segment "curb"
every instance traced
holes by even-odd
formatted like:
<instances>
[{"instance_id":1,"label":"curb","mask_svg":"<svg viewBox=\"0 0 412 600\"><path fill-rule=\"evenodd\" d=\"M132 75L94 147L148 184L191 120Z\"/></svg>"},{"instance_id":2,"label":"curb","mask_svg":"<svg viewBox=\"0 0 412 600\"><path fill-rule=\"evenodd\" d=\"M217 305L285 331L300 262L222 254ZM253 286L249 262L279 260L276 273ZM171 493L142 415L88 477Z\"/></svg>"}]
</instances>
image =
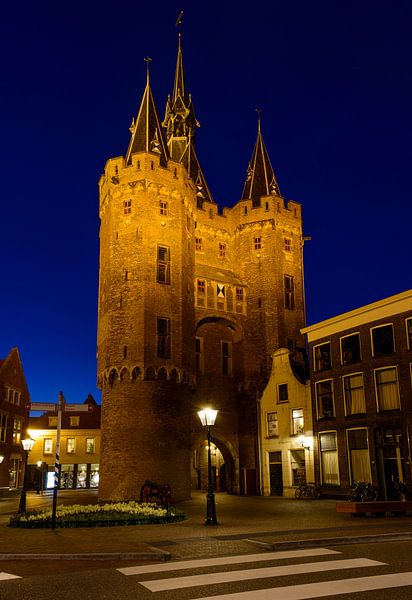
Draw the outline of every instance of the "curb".
<instances>
[{"instance_id":1,"label":"curb","mask_svg":"<svg viewBox=\"0 0 412 600\"><path fill-rule=\"evenodd\" d=\"M136 552L88 553L55 553L51 554L41 553L0 553L0 561L15 560L137 560L160 561L165 562L171 560L171 554L166 551L161 551L156 548L149 546L148 551L142 552Z\"/></svg>"},{"instance_id":2,"label":"curb","mask_svg":"<svg viewBox=\"0 0 412 600\"><path fill-rule=\"evenodd\" d=\"M336 537L299 540L272 543L251 539L244 539L249 543L257 545L267 550L280 550L298 548L306 548L326 546L332 546L380 542L403 541L412 540L412 532L380 534L358 536Z\"/></svg>"}]
</instances>

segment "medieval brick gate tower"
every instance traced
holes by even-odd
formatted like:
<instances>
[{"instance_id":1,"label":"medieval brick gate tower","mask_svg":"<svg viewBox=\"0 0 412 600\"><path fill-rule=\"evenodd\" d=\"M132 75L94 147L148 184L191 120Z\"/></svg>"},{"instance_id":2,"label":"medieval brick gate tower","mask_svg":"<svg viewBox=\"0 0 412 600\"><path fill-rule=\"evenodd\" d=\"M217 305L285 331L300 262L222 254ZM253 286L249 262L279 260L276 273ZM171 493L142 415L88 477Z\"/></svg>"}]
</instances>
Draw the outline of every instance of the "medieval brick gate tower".
<instances>
[{"instance_id":1,"label":"medieval brick gate tower","mask_svg":"<svg viewBox=\"0 0 412 600\"><path fill-rule=\"evenodd\" d=\"M258 487L257 416L256 398L266 383L273 351L282 346L296 351L297 359L304 344L299 329L304 326L304 307L301 205L291 200L284 204L258 124L257 139L248 168L242 197L235 205L220 212L211 195L195 151L195 132L199 125L185 80L180 33L173 93L167 100L164 120L160 121L151 91L149 73L138 114L130 127L131 139L126 155L108 160L100 180L100 260L98 326L98 382L102 390L102 437L99 498L115 500L136 498L145 479L170 483L175 500L190 498L191 488L201 484L200 469L204 435L196 412L207 405L220 410L211 438L220 458L220 488L232 493L256 494Z\"/></svg>"}]
</instances>

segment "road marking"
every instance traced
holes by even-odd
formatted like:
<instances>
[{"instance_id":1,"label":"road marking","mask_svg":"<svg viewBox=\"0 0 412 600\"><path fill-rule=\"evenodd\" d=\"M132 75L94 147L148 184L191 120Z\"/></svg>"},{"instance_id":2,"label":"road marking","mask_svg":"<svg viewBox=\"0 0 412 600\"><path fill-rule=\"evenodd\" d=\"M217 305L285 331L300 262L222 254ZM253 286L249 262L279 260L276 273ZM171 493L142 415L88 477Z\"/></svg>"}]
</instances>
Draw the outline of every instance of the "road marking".
<instances>
[{"instance_id":1,"label":"road marking","mask_svg":"<svg viewBox=\"0 0 412 600\"><path fill-rule=\"evenodd\" d=\"M138 583L151 591L155 592L199 586L218 584L240 581L246 581L265 578L283 576L288 576L307 573L313 573L344 569L368 567L385 565L385 563L365 558L359 558L357 559L348 559L323 561L271 567L256 569L249 569L238 571L223 572L172 578L166 578Z\"/></svg>"},{"instance_id":2,"label":"road marking","mask_svg":"<svg viewBox=\"0 0 412 600\"><path fill-rule=\"evenodd\" d=\"M20 578L22 577L16 575L4 572L0 572L0 580L6 580Z\"/></svg>"},{"instance_id":3,"label":"road marking","mask_svg":"<svg viewBox=\"0 0 412 600\"><path fill-rule=\"evenodd\" d=\"M236 593L198 598L193 600L304 600L315 598L373 590L377 590L409 586L412 586L412 572L402 572L389 574L378 576L372 576L307 584Z\"/></svg>"},{"instance_id":4,"label":"road marking","mask_svg":"<svg viewBox=\"0 0 412 600\"><path fill-rule=\"evenodd\" d=\"M221 565L240 564L263 561L310 557L337 554L341 554L341 552L324 548L313 548L311 549L305 549L252 554L222 557L210 559L201 559L181 561L166 563L160 563L149 565L119 568L117 570L125 575L136 575L196 568L203 567L212 567Z\"/></svg>"}]
</instances>

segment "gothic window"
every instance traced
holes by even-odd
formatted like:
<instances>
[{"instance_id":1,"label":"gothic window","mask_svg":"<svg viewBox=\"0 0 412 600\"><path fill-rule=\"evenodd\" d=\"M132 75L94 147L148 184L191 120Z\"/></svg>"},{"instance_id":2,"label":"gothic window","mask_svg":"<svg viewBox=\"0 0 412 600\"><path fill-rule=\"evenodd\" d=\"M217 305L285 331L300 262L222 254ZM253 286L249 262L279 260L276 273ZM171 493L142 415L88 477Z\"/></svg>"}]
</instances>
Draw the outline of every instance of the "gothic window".
<instances>
[{"instance_id":1,"label":"gothic window","mask_svg":"<svg viewBox=\"0 0 412 600\"><path fill-rule=\"evenodd\" d=\"M267 413L267 433L268 437L275 437L279 435L278 426L278 419L277 412L269 412L271 413Z\"/></svg>"},{"instance_id":2,"label":"gothic window","mask_svg":"<svg viewBox=\"0 0 412 600\"><path fill-rule=\"evenodd\" d=\"M165 246L157 246L157 282L164 284L170 284L170 251L169 247Z\"/></svg>"},{"instance_id":3,"label":"gothic window","mask_svg":"<svg viewBox=\"0 0 412 600\"><path fill-rule=\"evenodd\" d=\"M334 417L334 403L333 384L333 380L326 380L315 383L317 407L318 419Z\"/></svg>"},{"instance_id":4,"label":"gothic window","mask_svg":"<svg viewBox=\"0 0 412 600\"><path fill-rule=\"evenodd\" d=\"M202 251L202 238L198 237L196 237L195 240L195 247L196 251Z\"/></svg>"},{"instance_id":5,"label":"gothic window","mask_svg":"<svg viewBox=\"0 0 412 600\"><path fill-rule=\"evenodd\" d=\"M226 257L226 244L221 242L219 242L219 257L223 258Z\"/></svg>"},{"instance_id":6,"label":"gothic window","mask_svg":"<svg viewBox=\"0 0 412 600\"><path fill-rule=\"evenodd\" d=\"M393 354L395 350L394 347L394 343L393 328L392 324L388 324L377 327L371 329L372 344L372 348L373 356L379 356Z\"/></svg>"},{"instance_id":7,"label":"gothic window","mask_svg":"<svg viewBox=\"0 0 412 600\"><path fill-rule=\"evenodd\" d=\"M291 435L295 436L303 434L304 430L304 424L303 409L293 409L291 412Z\"/></svg>"},{"instance_id":8,"label":"gothic window","mask_svg":"<svg viewBox=\"0 0 412 600\"><path fill-rule=\"evenodd\" d=\"M379 412L382 411L399 409L400 407L399 391L398 384L397 371L396 367L390 367L375 370L375 379L377 403Z\"/></svg>"},{"instance_id":9,"label":"gothic window","mask_svg":"<svg viewBox=\"0 0 412 600\"><path fill-rule=\"evenodd\" d=\"M332 367L331 358L331 346L330 341L322 344L318 345L313 348L314 356L314 370L317 371L328 369Z\"/></svg>"},{"instance_id":10,"label":"gothic window","mask_svg":"<svg viewBox=\"0 0 412 600\"><path fill-rule=\"evenodd\" d=\"M359 332L351 335L343 337L340 341L341 345L341 360L342 364L349 364L361 361L360 344L360 337Z\"/></svg>"},{"instance_id":11,"label":"gothic window","mask_svg":"<svg viewBox=\"0 0 412 600\"><path fill-rule=\"evenodd\" d=\"M285 252L289 252L290 253L292 249L292 240L289 238L284 238L284 248Z\"/></svg>"},{"instance_id":12,"label":"gothic window","mask_svg":"<svg viewBox=\"0 0 412 600\"><path fill-rule=\"evenodd\" d=\"M254 249L257 250L261 249L262 245L262 241L261 236L255 236L254 239Z\"/></svg>"},{"instance_id":13,"label":"gothic window","mask_svg":"<svg viewBox=\"0 0 412 600\"><path fill-rule=\"evenodd\" d=\"M130 199L126 199L128 200L124 200L123 204L124 210L124 214L130 214L131 212L131 208L132 200Z\"/></svg>"},{"instance_id":14,"label":"gothic window","mask_svg":"<svg viewBox=\"0 0 412 600\"><path fill-rule=\"evenodd\" d=\"M347 415L366 413L365 396L364 392L363 373L357 373L343 377L343 382L345 405L345 410Z\"/></svg>"},{"instance_id":15,"label":"gothic window","mask_svg":"<svg viewBox=\"0 0 412 600\"><path fill-rule=\"evenodd\" d=\"M295 309L295 297L294 284L294 280L293 276L288 275L284 275L284 284L285 304L285 308L290 309Z\"/></svg>"},{"instance_id":16,"label":"gothic window","mask_svg":"<svg viewBox=\"0 0 412 600\"><path fill-rule=\"evenodd\" d=\"M161 358L170 358L171 354L170 349L170 319L163 317L157 317L157 356Z\"/></svg>"},{"instance_id":17,"label":"gothic window","mask_svg":"<svg viewBox=\"0 0 412 600\"><path fill-rule=\"evenodd\" d=\"M221 341L222 363L222 373L225 375L232 375L232 342Z\"/></svg>"},{"instance_id":18,"label":"gothic window","mask_svg":"<svg viewBox=\"0 0 412 600\"><path fill-rule=\"evenodd\" d=\"M277 402L279 403L283 403L288 402L288 385L289 384L285 383L283 384L279 384L277 387Z\"/></svg>"},{"instance_id":19,"label":"gothic window","mask_svg":"<svg viewBox=\"0 0 412 600\"><path fill-rule=\"evenodd\" d=\"M166 201L160 201L159 206L159 213L164 216L168 215L168 202Z\"/></svg>"}]
</instances>

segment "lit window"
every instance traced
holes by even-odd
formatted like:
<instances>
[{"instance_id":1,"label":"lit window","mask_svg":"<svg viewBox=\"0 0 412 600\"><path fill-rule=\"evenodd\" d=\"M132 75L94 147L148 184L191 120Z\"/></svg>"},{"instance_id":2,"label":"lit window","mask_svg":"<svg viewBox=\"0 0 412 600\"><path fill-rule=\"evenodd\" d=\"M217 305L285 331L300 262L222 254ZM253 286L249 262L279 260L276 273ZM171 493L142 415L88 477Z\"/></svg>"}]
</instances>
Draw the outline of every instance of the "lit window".
<instances>
[{"instance_id":1,"label":"lit window","mask_svg":"<svg viewBox=\"0 0 412 600\"><path fill-rule=\"evenodd\" d=\"M161 358L170 358L170 318L158 317L157 320L157 356Z\"/></svg>"},{"instance_id":2,"label":"lit window","mask_svg":"<svg viewBox=\"0 0 412 600\"><path fill-rule=\"evenodd\" d=\"M225 375L232 375L232 342L221 341L222 363L222 373Z\"/></svg>"},{"instance_id":3,"label":"lit window","mask_svg":"<svg viewBox=\"0 0 412 600\"><path fill-rule=\"evenodd\" d=\"M169 247L163 246L158 246L157 251L157 282L164 284L170 284L170 251Z\"/></svg>"},{"instance_id":4,"label":"lit window","mask_svg":"<svg viewBox=\"0 0 412 600\"><path fill-rule=\"evenodd\" d=\"M130 199L126 200L124 200L123 205L124 210L124 214L130 214L131 212L131 208L132 200Z\"/></svg>"},{"instance_id":5,"label":"lit window","mask_svg":"<svg viewBox=\"0 0 412 600\"><path fill-rule=\"evenodd\" d=\"M75 438L71 437L69 437L68 439L67 437L66 448L66 452L69 453L74 453L75 451Z\"/></svg>"},{"instance_id":6,"label":"lit window","mask_svg":"<svg viewBox=\"0 0 412 600\"><path fill-rule=\"evenodd\" d=\"M22 420L21 418L14 418L13 423L13 443L15 444L19 444L21 440Z\"/></svg>"},{"instance_id":7,"label":"lit window","mask_svg":"<svg viewBox=\"0 0 412 600\"><path fill-rule=\"evenodd\" d=\"M46 454L51 454L52 452L53 441L52 438L44 438L43 447L43 453Z\"/></svg>"},{"instance_id":8,"label":"lit window","mask_svg":"<svg viewBox=\"0 0 412 600\"><path fill-rule=\"evenodd\" d=\"M327 342L314 347L313 351L314 353L314 370L317 371L323 370L331 368L331 346L330 342Z\"/></svg>"},{"instance_id":9,"label":"lit window","mask_svg":"<svg viewBox=\"0 0 412 600\"><path fill-rule=\"evenodd\" d=\"M284 250L287 252L291 252L292 248L292 240L289 238L284 238Z\"/></svg>"},{"instance_id":10,"label":"lit window","mask_svg":"<svg viewBox=\"0 0 412 600\"><path fill-rule=\"evenodd\" d=\"M79 426L80 418L79 416L70 416L70 418L69 422L71 427L77 427Z\"/></svg>"},{"instance_id":11,"label":"lit window","mask_svg":"<svg viewBox=\"0 0 412 600\"><path fill-rule=\"evenodd\" d=\"M319 434L319 443L321 463L321 472L323 485L339 485L340 482L339 477L338 454L337 449L337 438L335 430L334 432L327 432Z\"/></svg>"},{"instance_id":12,"label":"lit window","mask_svg":"<svg viewBox=\"0 0 412 600\"><path fill-rule=\"evenodd\" d=\"M226 244L221 242L219 242L219 257L223 258L226 257Z\"/></svg>"},{"instance_id":13,"label":"lit window","mask_svg":"<svg viewBox=\"0 0 412 600\"><path fill-rule=\"evenodd\" d=\"M278 387L278 403L281 403L288 402L288 384L286 383L284 384L279 384Z\"/></svg>"},{"instance_id":14,"label":"lit window","mask_svg":"<svg viewBox=\"0 0 412 600\"><path fill-rule=\"evenodd\" d=\"M360 339L359 332L351 335L341 338L340 342L341 344L341 360L342 364L349 364L361 361L360 344Z\"/></svg>"},{"instance_id":15,"label":"lit window","mask_svg":"<svg viewBox=\"0 0 412 600\"><path fill-rule=\"evenodd\" d=\"M87 437L89 438L86 438L86 453L90 454L95 452L95 438L91 437Z\"/></svg>"},{"instance_id":16,"label":"lit window","mask_svg":"<svg viewBox=\"0 0 412 600\"><path fill-rule=\"evenodd\" d=\"M333 388L333 384L332 380L326 380L315 383L318 417L319 419L326 418L330 418L334 416L334 403Z\"/></svg>"},{"instance_id":17,"label":"lit window","mask_svg":"<svg viewBox=\"0 0 412 600\"><path fill-rule=\"evenodd\" d=\"M353 374L343 377L344 389L346 415L366 413L365 397L364 393L363 374L358 372L357 374Z\"/></svg>"},{"instance_id":18,"label":"lit window","mask_svg":"<svg viewBox=\"0 0 412 600\"><path fill-rule=\"evenodd\" d=\"M48 419L48 426L51 427L56 427L57 425L57 420L58 420L57 416L49 416Z\"/></svg>"},{"instance_id":19,"label":"lit window","mask_svg":"<svg viewBox=\"0 0 412 600\"><path fill-rule=\"evenodd\" d=\"M350 466L351 484L356 481L371 482L371 477L369 453L368 447L367 432L366 428L360 428L358 429L348 430L347 435L348 451Z\"/></svg>"},{"instance_id":20,"label":"lit window","mask_svg":"<svg viewBox=\"0 0 412 600\"><path fill-rule=\"evenodd\" d=\"M379 411L400 409L400 405L397 372L396 367L390 367L381 369L375 370L375 378L377 402Z\"/></svg>"},{"instance_id":21,"label":"lit window","mask_svg":"<svg viewBox=\"0 0 412 600\"><path fill-rule=\"evenodd\" d=\"M261 236L255 236L254 239L254 249L257 250L261 249L262 245L262 243Z\"/></svg>"},{"instance_id":22,"label":"lit window","mask_svg":"<svg viewBox=\"0 0 412 600\"><path fill-rule=\"evenodd\" d=\"M202 238L198 237L196 237L195 240L195 247L196 251L202 251Z\"/></svg>"},{"instance_id":23,"label":"lit window","mask_svg":"<svg viewBox=\"0 0 412 600\"><path fill-rule=\"evenodd\" d=\"M285 304L285 308L290 309L295 309L295 297L294 284L294 280L293 276L284 275L284 284Z\"/></svg>"},{"instance_id":24,"label":"lit window","mask_svg":"<svg viewBox=\"0 0 412 600\"><path fill-rule=\"evenodd\" d=\"M303 409L293 409L291 412L291 416L292 424L291 431L292 435L296 436L298 435L302 435L304 431L304 424Z\"/></svg>"},{"instance_id":25,"label":"lit window","mask_svg":"<svg viewBox=\"0 0 412 600\"><path fill-rule=\"evenodd\" d=\"M271 413L267 413L267 433L268 437L272 437L277 436L279 435L278 428L278 420L277 413L275 412L269 412Z\"/></svg>"},{"instance_id":26,"label":"lit window","mask_svg":"<svg viewBox=\"0 0 412 600\"><path fill-rule=\"evenodd\" d=\"M159 211L160 215L162 215L166 216L168 213L168 203L165 201L160 201L159 206Z\"/></svg>"},{"instance_id":27,"label":"lit window","mask_svg":"<svg viewBox=\"0 0 412 600\"><path fill-rule=\"evenodd\" d=\"M388 324L371 329L372 344L373 356L379 356L393 354L395 350L394 349L394 343L393 328L392 324Z\"/></svg>"}]
</instances>

